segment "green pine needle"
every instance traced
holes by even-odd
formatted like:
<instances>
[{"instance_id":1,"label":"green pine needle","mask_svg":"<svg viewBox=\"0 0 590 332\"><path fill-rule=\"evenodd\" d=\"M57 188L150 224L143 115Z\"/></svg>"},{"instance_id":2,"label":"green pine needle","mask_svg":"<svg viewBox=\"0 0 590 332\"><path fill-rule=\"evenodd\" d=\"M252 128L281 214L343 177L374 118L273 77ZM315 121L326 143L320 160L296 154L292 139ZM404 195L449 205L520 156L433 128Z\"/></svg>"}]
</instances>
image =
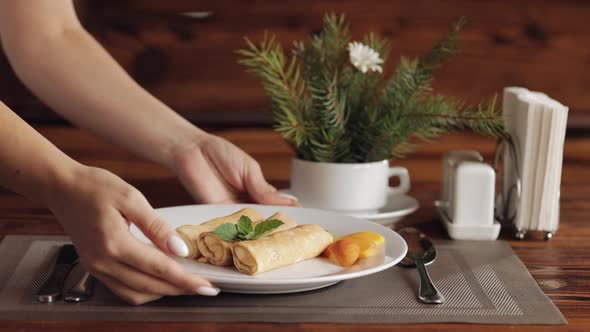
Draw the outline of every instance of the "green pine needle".
<instances>
[{"instance_id":1,"label":"green pine needle","mask_svg":"<svg viewBox=\"0 0 590 332\"><path fill-rule=\"evenodd\" d=\"M276 129L295 150L298 157L305 160L327 162L365 162L404 157L414 151L417 141L431 141L448 131L459 130L470 130L479 134L494 137L505 136L503 121L495 106L495 98L489 102L476 105L468 105L449 97L434 94L431 86L434 73L443 61L459 51L460 45L459 35L466 20L461 18L451 26L446 36L436 43L428 54L414 59L402 57L392 77L387 80L381 73L373 72L363 73L353 67L349 60L348 45L351 41L349 26L344 16L331 13L324 16L324 28L320 33L303 41L295 42L288 58L274 36L266 34L260 43L256 44L247 39L245 48L236 52L242 57L239 62L260 79L271 102ZM385 62L389 54L390 42L370 33L361 40L378 53Z\"/></svg>"}]
</instances>

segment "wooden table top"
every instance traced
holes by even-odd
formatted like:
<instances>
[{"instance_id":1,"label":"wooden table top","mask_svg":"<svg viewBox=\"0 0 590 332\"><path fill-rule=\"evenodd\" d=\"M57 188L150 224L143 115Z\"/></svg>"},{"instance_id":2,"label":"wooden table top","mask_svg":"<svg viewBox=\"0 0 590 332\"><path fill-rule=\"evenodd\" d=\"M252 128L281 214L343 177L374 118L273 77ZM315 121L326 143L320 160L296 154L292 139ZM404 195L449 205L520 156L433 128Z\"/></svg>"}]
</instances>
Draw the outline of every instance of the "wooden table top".
<instances>
[{"instance_id":1,"label":"wooden table top","mask_svg":"<svg viewBox=\"0 0 590 332\"><path fill-rule=\"evenodd\" d=\"M514 250L527 267L539 285L568 319L569 324L564 326L535 326L535 331L590 331L590 224L587 219L590 213L590 137L568 137L566 142L562 184L560 229L551 241L534 240L514 241L512 231L503 230L501 238L509 240ZM114 147L81 130L62 127L42 127L37 129L68 154L83 163L108 169L122 177L142 191L155 207L189 204L194 203L172 174L164 168L141 160L120 149ZM501 328L509 328L514 331L531 331L531 326L509 326L464 324L364 325L329 324L207 323L54 322L4 321L0 323L0 331L20 331L42 329L46 331L129 331L138 330L159 332L163 327L168 331L275 331L374 331L496 331ZM489 161L495 145L493 140L462 134L454 134L445 137L437 143L423 146L410 158L397 162L410 170L412 185L410 194L420 201L421 209L401 222L405 225L415 225L434 238L446 238L445 234L431 203L440 196L442 172L441 158L444 151L460 149L477 149ZM280 188L288 185L291 151L271 129L254 129L223 130L216 133L233 142L252 155L261 163L264 172L271 183ZM0 237L12 234L63 234L63 230L53 216L43 207L0 188Z\"/></svg>"}]
</instances>

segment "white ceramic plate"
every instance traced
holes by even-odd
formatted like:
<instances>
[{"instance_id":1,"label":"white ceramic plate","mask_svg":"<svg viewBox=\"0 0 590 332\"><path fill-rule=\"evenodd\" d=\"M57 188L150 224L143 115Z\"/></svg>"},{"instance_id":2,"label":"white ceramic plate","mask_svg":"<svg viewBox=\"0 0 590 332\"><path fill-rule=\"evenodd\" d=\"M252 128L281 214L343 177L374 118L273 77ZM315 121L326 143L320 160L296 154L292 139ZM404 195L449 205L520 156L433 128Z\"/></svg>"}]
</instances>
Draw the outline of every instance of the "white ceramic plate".
<instances>
[{"instance_id":1,"label":"white ceramic plate","mask_svg":"<svg viewBox=\"0 0 590 332\"><path fill-rule=\"evenodd\" d=\"M408 195L402 194L389 194L385 206L374 213L347 213L348 215L359 218L366 219L385 226L390 226L392 225L406 216L416 211L419 207L419 202L414 198ZM294 195L290 189L281 189L280 191L290 195Z\"/></svg>"},{"instance_id":2,"label":"white ceramic plate","mask_svg":"<svg viewBox=\"0 0 590 332\"><path fill-rule=\"evenodd\" d=\"M240 273L232 267L219 267L197 262L189 259L174 258L188 270L205 277L224 292L269 294L298 292L316 289L328 286L340 281L365 276L390 268L401 260L407 252L407 246L404 240L396 233L390 229L362 219L314 209L246 204L232 204L230 205L196 205L173 207L158 209L158 213L174 228L187 224L197 224L218 217L233 213L238 210L249 206L258 210L265 216L269 216L278 211L282 211L299 224L318 224L331 233L342 235L363 231L374 231L384 236L386 243L384 256L376 257L347 269L335 265L322 258L315 258L254 276L247 275ZM133 225L130 232L139 239L147 243L152 243Z\"/></svg>"}]
</instances>

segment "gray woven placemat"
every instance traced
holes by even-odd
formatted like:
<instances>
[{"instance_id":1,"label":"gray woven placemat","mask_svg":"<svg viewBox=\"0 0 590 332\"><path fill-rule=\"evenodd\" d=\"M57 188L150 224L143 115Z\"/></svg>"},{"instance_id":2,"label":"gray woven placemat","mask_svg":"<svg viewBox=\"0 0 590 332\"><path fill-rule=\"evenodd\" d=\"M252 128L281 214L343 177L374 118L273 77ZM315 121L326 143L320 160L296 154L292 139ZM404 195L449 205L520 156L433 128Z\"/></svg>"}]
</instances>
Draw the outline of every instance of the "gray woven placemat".
<instances>
[{"instance_id":1,"label":"gray woven placemat","mask_svg":"<svg viewBox=\"0 0 590 332\"><path fill-rule=\"evenodd\" d=\"M525 267L505 241L446 241L437 243L439 254L436 262L428 267L435 283L448 300L443 305L425 305L418 302L416 295L418 284L415 270L396 267L370 276L347 281L319 290L300 293L277 295L257 295L221 294L215 298L194 296L167 298L147 305L136 307L128 306L116 298L102 285L98 284L93 298L88 302L77 304L56 303L50 304L36 303L34 294L46 278L59 245L68 242L64 237L8 236L0 244L0 320L97 320L120 321L195 321L234 322L238 321L281 322L387 323L461 322L499 324L565 324L566 320L540 289Z\"/></svg>"}]
</instances>

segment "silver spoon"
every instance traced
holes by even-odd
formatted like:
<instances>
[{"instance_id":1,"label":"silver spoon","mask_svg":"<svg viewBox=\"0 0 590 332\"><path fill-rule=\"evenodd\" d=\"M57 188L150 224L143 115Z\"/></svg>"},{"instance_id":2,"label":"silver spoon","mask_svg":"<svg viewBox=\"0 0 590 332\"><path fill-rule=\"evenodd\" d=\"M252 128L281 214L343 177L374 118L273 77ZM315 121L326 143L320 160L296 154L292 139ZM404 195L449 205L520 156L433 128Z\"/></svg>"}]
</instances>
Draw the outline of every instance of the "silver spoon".
<instances>
[{"instance_id":1,"label":"silver spoon","mask_svg":"<svg viewBox=\"0 0 590 332\"><path fill-rule=\"evenodd\" d=\"M436 259L436 251L432 242L421 232L415 228L411 227L406 227L397 231L404 239L408 245L408 252L404 258L399 264L406 267L416 267L419 275L420 286L419 289L419 298L423 303L432 304L440 304L444 303L445 299L432 282L425 266L431 264Z\"/></svg>"}]
</instances>

